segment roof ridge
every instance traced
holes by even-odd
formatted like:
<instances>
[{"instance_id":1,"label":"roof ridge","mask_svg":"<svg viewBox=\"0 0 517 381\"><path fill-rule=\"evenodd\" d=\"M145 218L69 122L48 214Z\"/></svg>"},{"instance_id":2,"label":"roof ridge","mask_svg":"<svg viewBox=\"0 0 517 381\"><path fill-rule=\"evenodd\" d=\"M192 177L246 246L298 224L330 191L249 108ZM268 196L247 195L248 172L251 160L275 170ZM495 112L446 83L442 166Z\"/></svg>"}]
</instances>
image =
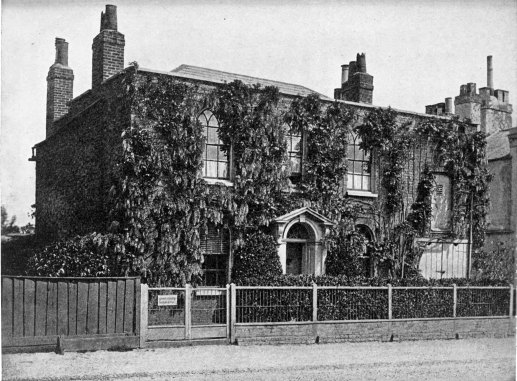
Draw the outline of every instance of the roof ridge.
<instances>
[{"instance_id":1,"label":"roof ridge","mask_svg":"<svg viewBox=\"0 0 517 381\"><path fill-rule=\"evenodd\" d=\"M310 91L315 93L320 94L320 93L305 86L294 83L275 80L264 78L246 75L237 73L229 72L221 70L208 68L194 65L185 64L181 64L181 65L170 71L173 72L178 72L180 69L189 67L199 69L207 70L224 74L234 75L251 79L254 79L279 83L287 85L292 85L303 88Z\"/></svg>"}]
</instances>

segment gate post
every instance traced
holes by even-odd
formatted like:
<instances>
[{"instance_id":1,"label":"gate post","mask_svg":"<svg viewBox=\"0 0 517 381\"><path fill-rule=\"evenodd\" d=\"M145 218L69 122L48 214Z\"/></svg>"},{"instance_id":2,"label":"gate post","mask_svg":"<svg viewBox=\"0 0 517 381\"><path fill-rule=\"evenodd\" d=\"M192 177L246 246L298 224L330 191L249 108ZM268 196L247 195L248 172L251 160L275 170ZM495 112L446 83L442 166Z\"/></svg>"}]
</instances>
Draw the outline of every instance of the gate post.
<instances>
[{"instance_id":1,"label":"gate post","mask_svg":"<svg viewBox=\"0 0 517 381\"><path fill-rule=\"evenodd\" d=\"M457 286L454 282L453 287L453 317L456 318L457 316Z\"/></svg>"},{"instance_id":2,"label":"gate post","mask_svg":"<svg viewBox=\"0 0 517 381\"><path fill-rule=\"evenodd\" d=\"M392 320L392 285L390 284L388 284L388 319L391 320Z\"/></svg>"},{"instance_id":3,"label":"gate post","mask_svg":"<svg viewBox=\"0 0 517 381\"><path fill-rule=\"evenodd\" d=\"M185 338L188 340L192 339L191 338L191 285L186 283L185 288Z\"/></svg>"},{"instance_id":4,"label":"gate post","mask_svg":"<svg viewBox=\"0 0 517 381\"><path fill-rule=\"evenodd\" d=\"M235 344L236 340L235 334L236 314L236 287L234 283L232 283L230 287L231 287L231 310L230 331L230 342Z\"/></svg>"},{"instance_id":5,"label":"gate post","mask_svg":"<svg viewBox=\"0 0 517 381\"><path fill-rule=\"evenodd\" d=\"M144 348L146 346L148 326L148 284L141 284L140 289L141 287L141 293L140 297L141 301L140 306L140 345L139 343L140 348Z\"/></svg>"},{"instance_id":6,"label":"gate post","mask_svg":"<svg viewBox=\"0 0 517 381\"><path fill-rule=\"evenodd\" d=\"M230 286L228 283L226 286L226 337L229 343L231 342L231 336L230 323L231 315L230 310L231 306L230 299Z\"/></svg>"}]
</instances>

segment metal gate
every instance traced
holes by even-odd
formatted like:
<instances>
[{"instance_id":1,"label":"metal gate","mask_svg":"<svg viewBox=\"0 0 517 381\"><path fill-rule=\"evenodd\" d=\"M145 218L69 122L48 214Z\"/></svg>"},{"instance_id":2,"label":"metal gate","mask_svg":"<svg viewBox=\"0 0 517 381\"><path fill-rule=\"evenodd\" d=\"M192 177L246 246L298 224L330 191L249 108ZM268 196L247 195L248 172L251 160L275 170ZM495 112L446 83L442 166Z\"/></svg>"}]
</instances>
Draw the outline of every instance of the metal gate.
<instances>
[{"instance_id":1,"label":"metal gate","mask_svg":"<svg viewBox=\"0 0 517 381\"><path fill-rule=\"evenodd\" d=\"M166 287L156 288L150 288L142 284L141 324L145 332L141 332L142 339L141 345L146 342L167 341L177 341L211 339L229 339L229 315L230 311L229 304L229 286L224 288L210 287L192 288L189 284L184 288L170 288Z\"/></svg>"}]
</instances>

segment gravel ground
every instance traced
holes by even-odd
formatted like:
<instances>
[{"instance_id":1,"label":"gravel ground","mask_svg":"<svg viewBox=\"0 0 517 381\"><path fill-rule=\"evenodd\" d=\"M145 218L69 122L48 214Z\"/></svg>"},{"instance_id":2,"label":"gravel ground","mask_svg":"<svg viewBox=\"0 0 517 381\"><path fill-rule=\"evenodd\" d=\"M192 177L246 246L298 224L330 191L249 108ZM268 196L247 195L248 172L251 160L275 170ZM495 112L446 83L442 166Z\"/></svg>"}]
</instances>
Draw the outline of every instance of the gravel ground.
<instances>
[{"instance_id":1,"label":"gravel ground","mask_svg":"<svg viewBox=\"0 0 517 381\"><path fill-rule=\"evenodd\" d=\"M126 352L111 352L103 351L84 353L66 353L62 356L50 353L2 355L3 380L170 380L240 380L244 379L261 380L515 380L515 338L505 339L484 339L379 343L349 343L314 345L250 346L206 346L160 349L145 349Z\"/></svg>"}]
</instances>

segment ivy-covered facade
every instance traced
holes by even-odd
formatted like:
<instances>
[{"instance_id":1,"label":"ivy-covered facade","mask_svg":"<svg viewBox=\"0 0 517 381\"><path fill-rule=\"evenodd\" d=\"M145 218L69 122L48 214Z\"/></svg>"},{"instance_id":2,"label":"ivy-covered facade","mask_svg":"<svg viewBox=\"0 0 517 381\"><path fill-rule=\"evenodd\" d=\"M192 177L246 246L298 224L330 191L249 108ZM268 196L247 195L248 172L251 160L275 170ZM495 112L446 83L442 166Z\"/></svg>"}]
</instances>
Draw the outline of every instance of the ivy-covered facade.
<instances>
[{"instance_id":1,"label":"ivy-covered facade","mask_svg":"<svg viewBox=\"0 0 517 381\"><path fill-rule=\"evenodd\" d=\"M452 115L427 115L372 106L373 77L367 73L364 54L343 67L342 83L332 99L300 86L184 65L168 73L141 68L134 62L130 67L114 66L112 56L123 56L124 38L116 29L116 8L108 5L93 54L94 81L92 89L73 99L71 92L54 92L64 82L73 81L73 73L67 65L67 43L56 39L56 62L49 71L47 108L52 111L45 141L36 144L32 159L36 161L36 233L51 240L97 232L97 244L112 251L119 274L140 274L153 284L183 284L188 282L219 286L231 280L236 252L253 242L273 240L282 273L293 274L406 277L420 273L428 278L467 277L474 249L482 246L488 205L488 174L486 166L484 133ZM64 96L70 102L64 111L53 100ZM253 250L247 252L246 263L253 263Z\"/></svg>"}]
</instances>

